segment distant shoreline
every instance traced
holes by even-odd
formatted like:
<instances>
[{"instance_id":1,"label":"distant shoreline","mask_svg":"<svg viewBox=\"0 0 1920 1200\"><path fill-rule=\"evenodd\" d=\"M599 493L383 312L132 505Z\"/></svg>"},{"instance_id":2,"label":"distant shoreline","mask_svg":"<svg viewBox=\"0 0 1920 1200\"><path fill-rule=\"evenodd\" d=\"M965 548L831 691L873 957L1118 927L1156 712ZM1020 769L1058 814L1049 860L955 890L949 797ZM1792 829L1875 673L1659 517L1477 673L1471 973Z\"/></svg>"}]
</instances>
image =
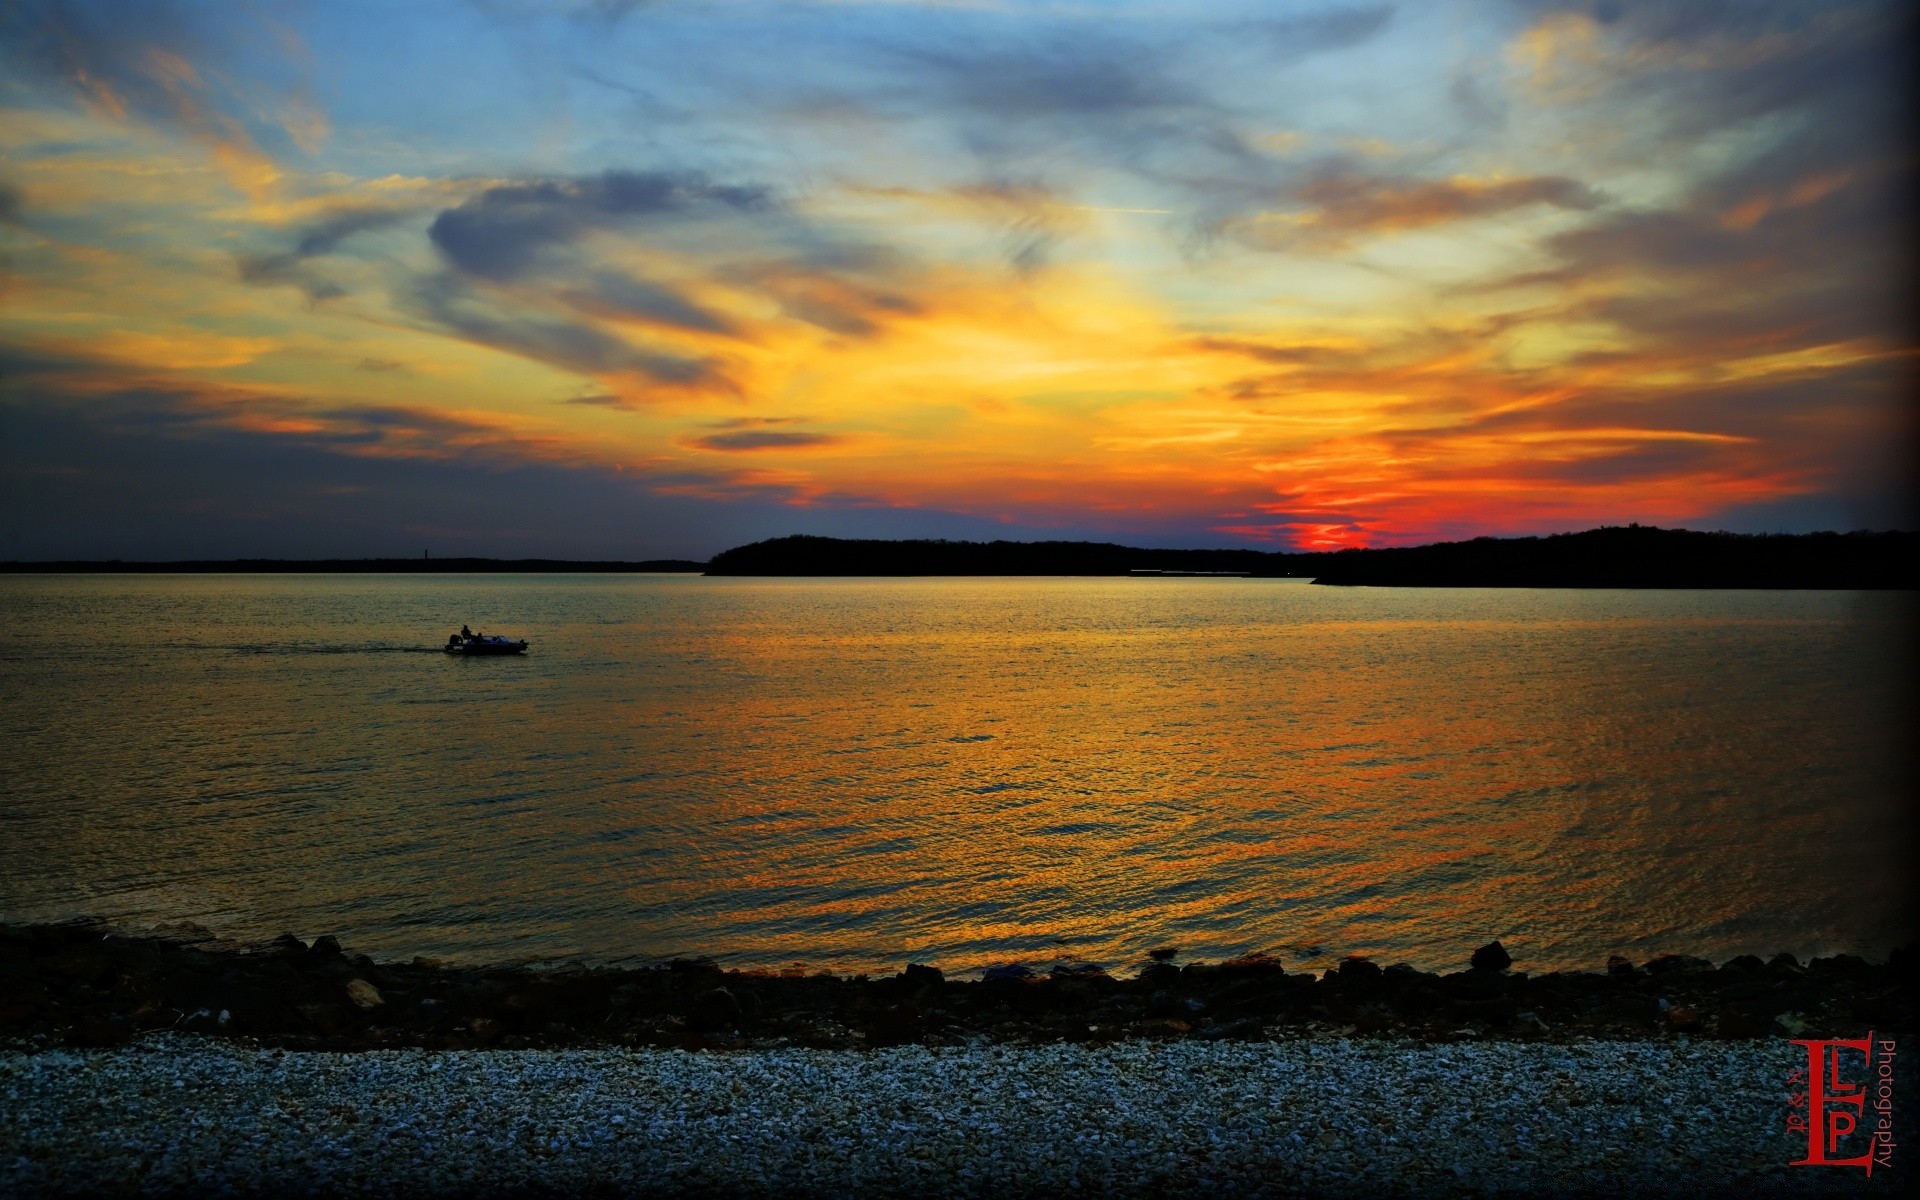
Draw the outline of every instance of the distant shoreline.
<instances>
[{"instance_id":1,"label":"distant shoreline","mask_svg":"<svg viewBox=\"0 0 1920 1200\"><path fill-rule=\"evenodd\" d=\"M148 562L113 560L0 562L0 574L157 574L180 573L312 574L327 573L408 574L505 573L703 573L708 567L704 562L674 559L631 561L534 559L499 559L458 557L441 559L191 560Z\"/></svg>"},{"instance_id":2,"label":"distant shoreline","mask_svg":"<svg viewBox=\"0 0 1920 1200\"><path fill-rule=\"evenodd\" d=\"M1299 578L1323 585L1402 587L1855 590L1912 590L1920 586L1920 534L1912 531L1747 535L1629 525L1540 537L1486 538L1426 545L1317 552L1137 548L1109 543L844 539L804 536L771 539L725 550L707 562L677 559L629 561L600 560L452 558L287 560L53 561L0 563L0 574L317 573L673 573L739 577L976 577Z\"/></svg>"}]
</instances>

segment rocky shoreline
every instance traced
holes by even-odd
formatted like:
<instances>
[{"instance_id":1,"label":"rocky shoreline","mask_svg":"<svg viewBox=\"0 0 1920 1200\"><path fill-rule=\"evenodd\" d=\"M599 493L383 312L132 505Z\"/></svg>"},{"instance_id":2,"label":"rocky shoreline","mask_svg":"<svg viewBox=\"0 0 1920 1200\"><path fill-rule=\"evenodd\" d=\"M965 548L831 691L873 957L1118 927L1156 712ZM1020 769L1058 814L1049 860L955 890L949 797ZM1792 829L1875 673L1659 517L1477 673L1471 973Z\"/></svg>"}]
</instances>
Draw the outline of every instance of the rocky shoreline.
<instances>
[{"instance_id":1,"label":"rocky shoreline","mask_svg":"<svg viewBox=\"0 0 1920 1200\"><path fill-rule=\"evenodd\" d=\"M730 971L702 959L645 968L473 968L375 961L323 936L310 945L287 934L265 948L224 948L68 925L0 926L0 1040L21 1048L117 1046L158 1031L192 1033L285 1049L355 1051L390 1049L497 1050L645 1047L683 1050L818 1049L1149 1041L1282 1041L1314 1036L1407 1039L1429 1042L1791 1038L1905 1032L1914 1028L1913 949L1897 951L1881 964L1844 954L1800 963L1787 954L1713 962L1670 954L1639 965L1615 957L1603 971L1528 973L1494 942L1458 971L1441 975L1352 957L1322 973L1294 971L1268 955L1181 965L1169 949L1131 975L1117 976L1091 964L1061 964L1044 974L1016 965L992 968L980 980L949 980L935 967L917 964L890 978Z\"/></svg>"}]
</instances>

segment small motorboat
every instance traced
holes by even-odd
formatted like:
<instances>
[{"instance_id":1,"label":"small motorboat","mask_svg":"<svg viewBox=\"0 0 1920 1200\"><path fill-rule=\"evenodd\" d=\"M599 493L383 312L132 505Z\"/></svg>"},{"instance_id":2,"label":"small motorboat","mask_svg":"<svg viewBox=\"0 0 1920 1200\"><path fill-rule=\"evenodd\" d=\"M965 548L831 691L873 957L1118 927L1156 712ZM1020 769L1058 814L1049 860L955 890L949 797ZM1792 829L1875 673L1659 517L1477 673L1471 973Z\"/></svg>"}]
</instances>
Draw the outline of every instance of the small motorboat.
<instances>
[{"instance_id":1,"label":"small motorboat","mask_svg":"<svg viewBox=\"0 0 1920 1200\"><path fill-rule=\"evenodd\" d=\"M473 655L498 655L519 654L527 651L528 643L524 640L513 640L501 635L472 634L463 627L463 631L451 635L444 649L448 654Z\"/></svg>"}]
</instances>

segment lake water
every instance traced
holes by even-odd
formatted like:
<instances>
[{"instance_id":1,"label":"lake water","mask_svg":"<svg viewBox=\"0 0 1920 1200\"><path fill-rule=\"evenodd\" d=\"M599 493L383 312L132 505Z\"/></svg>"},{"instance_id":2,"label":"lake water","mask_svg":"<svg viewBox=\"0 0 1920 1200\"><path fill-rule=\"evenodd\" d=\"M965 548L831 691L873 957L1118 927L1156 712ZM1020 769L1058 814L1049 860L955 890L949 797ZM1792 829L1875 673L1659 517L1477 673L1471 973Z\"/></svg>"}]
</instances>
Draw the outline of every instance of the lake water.
<instances>
[{"instance_id":1,"label":"lake water","mask_svg":"<svg viewBox=\"0 0 1920 1200\"><path fill-rule=\"evenodd\" d=\"M1344 589L1253 579L749 580L675 576L17 576L0 578L0 919L94 916L131 930L197 925L227 939L336 933L351 950L469 962L638 961L705 952L733 965L872 971L1079 959L1127 969L1160 944L1201 959L1268 949L1293 965L1323 966L1350 952L1448 970L1496 936L1525 968L1598 967L1607 955L1884 952L1904 937L1905 782L1895 750L1909 666L1905 596L1864 593ZM531 639L525 658L459 660L436 649L460 623Z\"/></svg>"}]
</instances>

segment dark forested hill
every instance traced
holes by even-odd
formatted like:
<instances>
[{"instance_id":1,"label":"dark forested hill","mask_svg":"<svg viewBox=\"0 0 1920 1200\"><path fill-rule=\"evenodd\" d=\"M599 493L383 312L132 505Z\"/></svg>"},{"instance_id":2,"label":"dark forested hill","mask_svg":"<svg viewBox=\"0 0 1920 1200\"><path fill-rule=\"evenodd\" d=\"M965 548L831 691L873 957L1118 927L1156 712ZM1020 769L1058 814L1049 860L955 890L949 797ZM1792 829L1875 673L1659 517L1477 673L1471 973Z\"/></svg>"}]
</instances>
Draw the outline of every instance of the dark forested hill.
<instances>
[{"instance_id":1,"label":"dark forested hill","mask_svg":"<svg viewBox=\"0 0 1920 1200\"><path fill-rule=\"evenodd\" d=\"M1504 539L1486 538L1405 548L1349 550L1318 556L1311 570L1321 584L1399 586L1874 589L1915 587L1920 535L1911 532L1781 535L1747 535L1662 529L1632 525L1550 536Z\"/></svg>"},{"instance_id":2,"label":"dark forested hill","mask_svg":"<svg viewBox=\"0 0 1920 1200\"><path fill-rule=\"evenodd\" d=\"M715 575L835 576L982 575L1119 575L1144 571L1312 577L1317 583L1378 586L1788 588L1914 588L1920 536L1912 532L1784 535L1748 535L1671 530L1633 525L1542 537L1488 538L1423 546L1296 554L1250 550L1154 550L1091 542L993 542L852 540L805 536L783 537L735 548L714 556L707 573Z\"/></svg>"}]
</instances>

